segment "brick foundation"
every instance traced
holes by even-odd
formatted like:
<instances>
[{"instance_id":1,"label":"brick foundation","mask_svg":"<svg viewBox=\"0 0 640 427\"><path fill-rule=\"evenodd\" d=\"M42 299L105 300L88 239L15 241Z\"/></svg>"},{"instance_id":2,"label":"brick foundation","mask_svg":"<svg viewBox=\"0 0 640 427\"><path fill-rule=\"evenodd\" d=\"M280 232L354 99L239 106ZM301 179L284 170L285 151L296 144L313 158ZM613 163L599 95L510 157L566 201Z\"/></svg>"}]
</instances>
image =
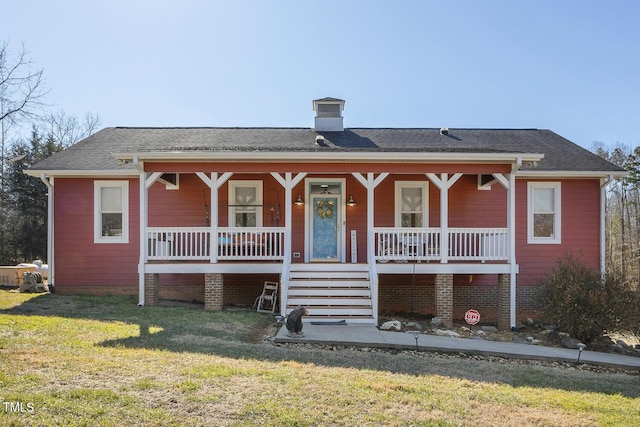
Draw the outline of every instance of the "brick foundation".
<instances>
[{"instance_id":1,"label":"brick foundation","mask_svg":"<svg viewBox=\"0 0 640 427\"><path fill-rule=\"evenodd\" d=\"M437 274L435 280L436 315L436 316L441 317L445 326L450 326L453 324L453 274Z\"/></svg>"},{"instance_id":2,"label":"brick foundation","mask_svg":"<svg viewBox=\"0 0 640 427\"><path fill-rule=\"evenodd\" d=\"M399 275L380 275L379 280L378 301L379 313L382 315L391 315L401 313L408 313L417 314L425 316L433 316L435 312L434 275L416 275L414 279L409 275Z\"/></svg>"},{"instance_id":3,"label":"brick foundation","mask_svg":"<svg viewBox=\"0 0 640 427\"><path fill-rule=\"evenodd\" d=\"M497 325L499 330L509 330L511 326L516 326L511 324L510 315L510 299L511 291L510 286L511 274L502 274L498 276L497 296L498 304L498 314Z\"/></svg>"},{"instance_id":4,"label":"brick foundation","mask_svg":"<svg viewBox=\"0 0 640 427\"><path fill-rule=\"evenodd\" d=\"M144 281L145 289L144 293L145 297L145 305L157 305L160 300L160 295L159 274L144 274Z\"/></svg>"},{"instance_id":5,"label":"brick foundation","mask_svg":"<svg viewBox=\"0 0 640 427\"><path fill-rule=\"evenodd\" d=\"M205 299L205 310L222 310L224 301L224 278L222 273L216 273L212 274L208 273L205 276L205 287L204 291Z\"/></svg>"}]
</instances>

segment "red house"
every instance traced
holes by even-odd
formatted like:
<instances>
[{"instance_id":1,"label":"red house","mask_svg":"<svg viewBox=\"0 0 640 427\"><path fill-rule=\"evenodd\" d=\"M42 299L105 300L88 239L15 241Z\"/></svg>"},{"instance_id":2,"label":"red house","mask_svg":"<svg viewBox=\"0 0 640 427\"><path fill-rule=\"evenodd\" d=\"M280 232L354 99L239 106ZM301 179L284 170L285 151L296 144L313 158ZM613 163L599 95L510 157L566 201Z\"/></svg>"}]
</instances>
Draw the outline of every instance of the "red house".
<instances>
[{"instance_id":1,"label":"red house","mask_svg":"<svg viewBox=\"0 0 640 427\"><path fill-rule=\"evenodd\" d=\"M606 185L625 171L547 129L343 128L344 100L326 98L313 101L315 128L106 128L32 167L27 174L41 178L49 189L49 280L61 294L139 294L139 305L156 304L160 298L204 302L205 309L221 309L224 304L251 305L267 280L279 282L279 310L284 315L299 304L307 307L312 317L376 323L380 315L399 311L442 316L447 324L462 317L469 308L479 309L483 320L507 328L534 312L539 280L561 255L571 251L595 268L602 268L604 253L604 194Z\"/></svg>"}]
</instances>

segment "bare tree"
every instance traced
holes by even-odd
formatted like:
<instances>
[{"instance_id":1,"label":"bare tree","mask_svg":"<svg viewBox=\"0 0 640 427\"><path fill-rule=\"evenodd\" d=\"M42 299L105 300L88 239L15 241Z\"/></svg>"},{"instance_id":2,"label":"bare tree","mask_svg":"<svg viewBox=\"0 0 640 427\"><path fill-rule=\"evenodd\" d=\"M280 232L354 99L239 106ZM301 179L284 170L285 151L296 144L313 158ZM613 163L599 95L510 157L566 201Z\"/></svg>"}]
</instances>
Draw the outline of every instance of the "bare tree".
<instances>
[{"instance_id":1,"label":"bare tree","mask_svg":"<svg viewBox=\"0 0 640 427\"><path fill-rule=\"evenodd\" d=\"M48 91L44 86L43 69L34 69L34 62L28 57L29 52L23 46L12 59L8 46L8 42L0 42L0 121L14 122L20 118L31 119L44 104L44 99Z\"/></svg>"},{"instance_id":2,"label":"bare tree","mask_svg":"<svg viewBox=\"0 0 640 427\"><path fill-rule=\"evenodd\" d=\"M43 118L40 133L53 139L61 149L67 148L78 141L87 137L95 133L100 125L100 120L98 114L86 113L81 122L75 115L68 115L62 110L59 111L48 114Z\"/></svg>"}]
</instances>

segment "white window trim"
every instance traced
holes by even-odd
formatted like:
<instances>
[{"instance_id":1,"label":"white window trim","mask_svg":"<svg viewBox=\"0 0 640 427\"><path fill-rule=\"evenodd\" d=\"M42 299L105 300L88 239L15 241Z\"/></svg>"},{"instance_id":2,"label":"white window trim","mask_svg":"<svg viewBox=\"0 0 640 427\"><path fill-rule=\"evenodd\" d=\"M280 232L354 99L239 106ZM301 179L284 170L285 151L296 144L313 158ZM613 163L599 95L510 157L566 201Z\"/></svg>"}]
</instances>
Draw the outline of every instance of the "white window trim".
<instances>
[{"instance_id":1,"label":"white window trim","mask_svg":"<svg viewBox=\"0 0 640 427\"><path fill-rule=\"evenodd\" d=\"M237 226L235 223L235 214L236 206L230 206L235 204L236 187L250 187L252 186L256 188L256 200L255 204L257 205L256 214L256 227L263 227L263 181L259 180L229 180L228 191L228 199L229 203L228 214L228 226L233 227Z\"/></svg>"},{"instance_id":2,"label":"white window trim","mask_svg":"<svg viewBox=\"0 0 640 427\"><path fill-rule=\"evenodd\" d=\"M129 243L129 181L104 180L106 181L94 181L94 243L98 244L105 243ZM122 236L102 236L101 193L101 189L108 187L116 187L121 189L122 205Z\"/></svg>"},{"instance_id":3,"label":"white window trim","mask_svg":"<svg viewBox=\"0 0 640 427\"><path fill-rule=\"evenodd\" d=\"M429 186L427 181L395 181L395 206L394 211L395 223L395 227L402 227L402 214L401 210L402 206L402 188L421 188L422 192L423 228L429 227L428 203L429 197L428 190Z\"/></svg>"},{"instance_id":4,"label":"white window trim","mask_svg":"<svg viewBox=\"0 0 640 427\"><path fill-rule=\"evenodd\" d=\"M561 182L528 182L527 193L527 217L528 239L528 244L561 244L561 186ZM555 209L554 216L554 237L533 237L534 230L533 191L540 188L554 188L554 205Z\"/></svg>"}]
</instances>

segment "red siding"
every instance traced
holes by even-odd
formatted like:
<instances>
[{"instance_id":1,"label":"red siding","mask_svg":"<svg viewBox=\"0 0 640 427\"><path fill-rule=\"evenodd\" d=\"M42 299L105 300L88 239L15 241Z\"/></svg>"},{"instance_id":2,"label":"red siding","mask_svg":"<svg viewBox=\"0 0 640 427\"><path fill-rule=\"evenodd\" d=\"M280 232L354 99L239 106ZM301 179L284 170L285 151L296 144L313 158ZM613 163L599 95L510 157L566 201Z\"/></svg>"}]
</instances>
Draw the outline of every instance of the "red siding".
<instances>
[{"instance_id":1,"label":"red siding","mask_svg":"<svg viewBox=\"0 0 640 427\"><path fill-rule=\"evenodd\" d=\"M138 281L137 269L139 244L139 188L137 179L129 179L129 244L94 244L93 239L93 203L94 179L55 178L55 251L56 284L60 289L73 287L79 291L102 285L116 293L135 292ZM600 196L599 179L562 179L562 244L527 244L527 180L516 180L516 255L520 270L518 285L537 285L544 274L564 253L573 252L594 268L599 267L599 210ZM205 226L205 203L210 206L210 189L194 174L180 174L180 190L167 190L163 184L157 182L149 189L149 226ZM497 183L488 191L477 190L477 175L464 175L449 191L449 226L454 227L507 227L507 191ZM440 226L440 192L422 172L414 174L391 175L375 189L374 224L380 227L394 225L395 185L396 180L427 182L429 191L429 227ZM352 195L358 206L346 207L346 260L351 262L350 231L357 230L358 262L366 262L367 216L366 190L352 175L335 172L310 174L306 178L345 178L346 186L343 196L345 201ZM264 226L285 226L284 189L270 174L234 174L232 179L264 180L263 197L265 206L263 220ZM302 255L293 262L301 262L304 258L304 207L292 205L292 250ZM220 188L218 213L220 226L228 225L228 183ZM182 278L167 278L167 282L189 286L200 280L194 276ZM494 278L473 277L473 286L494 285ZM305 188L303 180L292 192L294 201L299 195L304 199ZM349 170L357 165L331 165L324 167L326 172L336 169Z\"/></svg>"},{"instance_id":2,"label":"red siding","mask_svg":"<svg viewBox=\"0 0 640 427\"><path fill-rule=\"evenodd\" d=\"M122 293L119 287L131 289L138 284L137 270L139 242L139 193L137 180L130 180L129 191L129 244L94 244L94 213L93 209L94 191L94 179L56 178L54 194L55 239L55 269L57 290L67 287L77 287L78 293L82 293L85 286L105 286L113 288L113 294Z\"/></svg>"},{"instance_id":3,"label":"red siding","mask_svg":"<svg viewBox=\"0 0 640 427\"><path fill-rule=\"evenodd\" d=\"M578 256L586 263L593 268L599 269L599 245L600 233L599 218L600 194L599 180L561 180L561 244L527 244L527 181L516 181L516 255L520 270L518 281L519 285L536 285L544 276L547 270L555 266L557 260L565 254L570 253Z\"/></svg>"}]
</instances>

